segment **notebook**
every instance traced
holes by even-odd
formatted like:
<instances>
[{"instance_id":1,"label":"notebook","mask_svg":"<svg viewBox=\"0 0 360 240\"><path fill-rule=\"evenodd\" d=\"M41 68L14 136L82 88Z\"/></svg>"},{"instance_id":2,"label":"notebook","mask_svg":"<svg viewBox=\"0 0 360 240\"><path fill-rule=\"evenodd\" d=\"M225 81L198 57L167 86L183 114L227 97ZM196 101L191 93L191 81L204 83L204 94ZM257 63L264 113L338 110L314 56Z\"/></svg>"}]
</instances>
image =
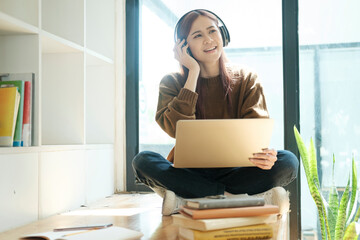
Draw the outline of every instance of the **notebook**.
<instances>
[{"instance_id":1,"label":"notebook","mask_svg":"<svg viewBox=\"0 0 360 240\"><path fill-rule=\"evenodd\" d=\"M96 229L91 230L69 231L46 232L27 235L19 239L24 240L29 239L33 240L37 239L42 240L139 240L144 235L140 232L129 229L121 227L114 226L112 227L95 230Z\"/></svg>"},{"instance_id":2,"label":"notebook","mask_svg":"<svg viewBox=\"0 0 360 240\"><path fill-rule=\"evenodd\" d=\"M255 165L248 160L254 153L261 152L263 148L268 148L270 143L274 123L274 119L262 118L254 118L250 119L228 119L194 120L178 120L176 128L176 138L174 158L174 167L179 168L211 168L234 167L249 167Z\"/></svg>"}]
</instances>

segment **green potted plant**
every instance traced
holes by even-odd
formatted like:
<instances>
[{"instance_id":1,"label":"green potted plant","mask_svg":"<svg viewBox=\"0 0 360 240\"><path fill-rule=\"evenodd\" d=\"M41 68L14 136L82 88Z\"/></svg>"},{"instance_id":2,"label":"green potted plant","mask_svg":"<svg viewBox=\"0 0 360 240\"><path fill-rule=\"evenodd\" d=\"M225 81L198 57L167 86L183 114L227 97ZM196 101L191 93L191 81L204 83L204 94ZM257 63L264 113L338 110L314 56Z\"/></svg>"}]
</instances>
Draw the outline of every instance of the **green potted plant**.
<instances>
[{"instance_id":1,"label":"green potted plant","mask_svg":"<svg viewBox=\"0 0 360 240\"><path fill-rule=\"evenodd\" d=\"M336 186L334 182L334 171L335 157L333 157L332 182L328 199L325 199L322 192L318 176L316 152L313 140L311 138L309 148L306 147L302 138L295 125L294 128L294 132L298 148L300 153L302 164L304 168L310 192L313 199L316 205L318 212L321 230L322 239L325 240L357 239L360 234L360 224L357 222L360 215L360 208L358 208L356 199L357 197L357 173L354 158L352 160L352 170L351 179L349 174L349 178L344 192L340 198L338 194ZM351 192L350 189L350 178L351 180Z\"/></svg>"}]
</instances>

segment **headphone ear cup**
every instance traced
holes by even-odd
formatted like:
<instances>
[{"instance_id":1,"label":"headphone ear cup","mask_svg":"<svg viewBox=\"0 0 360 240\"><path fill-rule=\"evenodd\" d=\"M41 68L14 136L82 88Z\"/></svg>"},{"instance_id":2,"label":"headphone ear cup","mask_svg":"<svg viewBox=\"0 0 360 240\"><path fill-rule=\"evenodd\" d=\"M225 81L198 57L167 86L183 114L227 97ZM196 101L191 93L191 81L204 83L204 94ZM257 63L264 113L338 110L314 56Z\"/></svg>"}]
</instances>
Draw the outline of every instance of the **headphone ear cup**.
<instances>
[{"instance_id":1,"label":"headphone ear cup","mask_svg":"<svg viewBox=\"0 0 360 240\"><path fill-rule=\"evenodd\" d=\"M224 47L228 45L229 40L229 36L227 31L224 26L221 26L219 27L223 42L223 45Z\"/></svg>"}]
</instances>

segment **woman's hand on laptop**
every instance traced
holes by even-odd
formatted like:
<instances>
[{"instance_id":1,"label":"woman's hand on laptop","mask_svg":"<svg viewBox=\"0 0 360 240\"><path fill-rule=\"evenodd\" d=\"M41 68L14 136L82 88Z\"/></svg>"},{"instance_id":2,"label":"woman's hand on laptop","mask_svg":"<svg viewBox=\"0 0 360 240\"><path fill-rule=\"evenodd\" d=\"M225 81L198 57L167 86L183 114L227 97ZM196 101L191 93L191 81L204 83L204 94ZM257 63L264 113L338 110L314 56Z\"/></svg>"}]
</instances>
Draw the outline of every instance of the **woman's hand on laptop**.
<instances>
[{"instance_id":1,"label":"woman's hand on laptop","mask_svg":"<svg viewBox=\"0 0 360 240\"><path fill-rule=\"evenodd\" d=\"M262 169L267 170L271 169L277 160L277 151L273 149L270 149L266 148L261 150L263 150L263 152L258 153L254 153L252 158L249 158L250 161L256 166Z\"/></svg>"}]
</instances>

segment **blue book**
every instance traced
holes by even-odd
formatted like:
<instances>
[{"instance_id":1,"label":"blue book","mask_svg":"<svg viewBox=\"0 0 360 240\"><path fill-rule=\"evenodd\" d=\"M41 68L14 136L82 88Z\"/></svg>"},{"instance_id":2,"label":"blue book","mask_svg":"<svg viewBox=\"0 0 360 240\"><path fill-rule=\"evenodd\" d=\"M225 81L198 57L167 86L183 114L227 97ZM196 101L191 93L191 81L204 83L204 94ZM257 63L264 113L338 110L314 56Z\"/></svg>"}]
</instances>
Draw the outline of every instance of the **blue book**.
<instances>
[{"instance_id":1,"label":"blue book","mask_svg":"<svg viewBox=\"0 0 360 240\"><path fill-rule=\"evenodd\" d=\"M248 196L247 194L244 194L240 195L236 195L226 196L222 195L212 196L202 198L198 198L184 199L184 206L188 208L195 209L208 209L225 208L244 207L257 206L261 206L265 205L265 201L264 198L258 197Z\"/></svg>"}]
</instances>

